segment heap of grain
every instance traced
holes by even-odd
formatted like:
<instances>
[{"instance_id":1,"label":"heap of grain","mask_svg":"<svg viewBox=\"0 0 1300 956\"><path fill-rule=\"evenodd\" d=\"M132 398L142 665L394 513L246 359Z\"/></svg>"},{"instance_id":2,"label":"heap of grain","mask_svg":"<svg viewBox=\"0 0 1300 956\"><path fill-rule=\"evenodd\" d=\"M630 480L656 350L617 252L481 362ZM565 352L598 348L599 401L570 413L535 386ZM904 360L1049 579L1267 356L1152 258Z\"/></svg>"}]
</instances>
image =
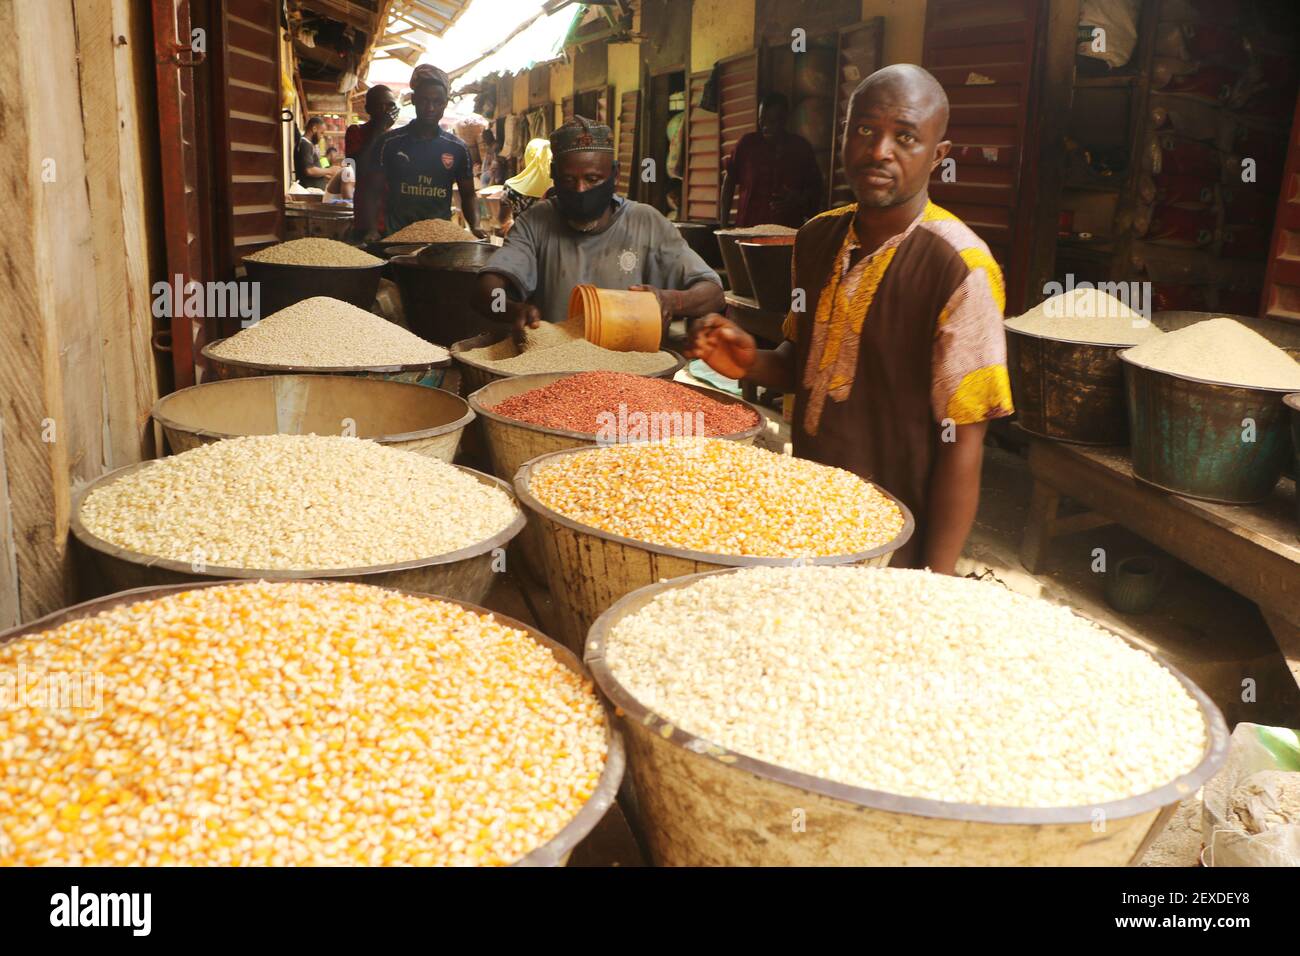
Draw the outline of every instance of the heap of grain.
<instances>
[{"instance_id":1,"label":"heap of grain","mask_svg":"<svg viewBox=\"0 0 1300 956\"><path fill-rule=\"evenodd\" d=\"M254 583L197 589L120 607L0 646L0 666L44 686L46 675L96 675L96 707L62 711L34 695L0 711L0 865L495 865L512 863L555 836L590 798L605 766L606 736L603 711L590 685L526 633L451 603L358 584Z\"/></svg>"},{"instance_id":2,"label":"heap of grain","mask_svg":"<svg viewBox=\"0 0 1300 956\"><path fill-rule=\"evenodd\" d=\"M797 233L799 229L777 224L759 224L751 226L720 229L716 231L732 236L778 236L793 235Z\"/></svg>"},{"instance_id":3,"label":"heap of grain","mask_svg":"<svg viewBox=\"0 0 1300 956\"><path fill-rule=\"evenodd\" d=\"M410 224L384 238L384 243L425 243L470 242L477 241L475 236L467 230L445 219L423 219Z\"/></svg>"},{"instance_id":4,"label":"heap of grain","mask_svg":"<svg viewBox=\"0 0 1300 956\"><path fill-rule=\"evenodd\" d=\"M1135 345L1162 334L1150 321L1115 297L1094 289L1076 289L1048 299L1019 317L1008 319L1006 325L1009 329L1046 338L1115 346Z\"/></svg>"},{"instance_id":5,"label":"heap of grain","mask_svg":"<svg viewBox=\"0 0 1300 956\"><path fill-rule=\"evenodd\" d=\"M701 438L608 446L557 457L534 470L528 490L545 506L577 522L610 533L653 544L714 554L789 558L839 556L871 550L892 541L903 529L904 519L898 506L872 485L847 471L721 439Z\"/></svg>"},{"instance_id":6,"label":"heap of grain","mask_svg":"<svg viewBox=\"0 0 1300 956\"><path fill-rule=\"evenodd\" d=\"M286 307L212 347L209 351L214 358L259 364L307 368L356 368L416 365L444 362L450 357L447 351L374 314L343 301L317 295Z\"/></svg>"},{"instance_id":7,"label":"heap of grain","mask_svg":"<svg viewBox=\"0 0 1300 956\"><path fill-rule=\"evenodd\" d=\"M508 398L489 410L503 416L542 427L598 435L608 434L611 421L653 423L665 421L678 424L676 434L650 437L721 436L743 431L759 423L759 415L745 404L721 402L679 383L622 373L586 371Z\"/></svg>"},{"instance_id":8,"label":"heap of grain","mask_svg":"<svg viewBox=\"0 0 1300 956\"><path fill-rule=\"evenodd\" d=\"M267 247L244 258L255 262L286 265L324 267L364 267L382 265L384 260L371 255L356 247L331 239L312 237L291 240Z\"/></svg>"},{"instance_id":9,"label":"heap of grain","mask_svg":"<svg viewBox=\"0 0 1300 956\"><path fill-rule=\"evenodd\" d=\"M521 347L509 336L493 344L464 352L463 357L506 375L518 375L531 373L597 371L623 372L640 375L653 375L667 371L677 365L673 354L663 351L651 353L612 351L593 344L584 338L580 324L566 321L561 323L542 322L538 328L525 330Z\"/></svg>"},{"instance_id":10,"label":"heap of grain","mask_svg":"<svg viewBox=\"0 0 1300 956\"><path fill-rule=\"evenodd\" d=\"M160 460L93 491L81 505L81 518L88 531L109 543L145 555L228 568L267 570L320 570L370 567L444 555L485 541L508 527L519 512L512 497L439 460L352 437L271 435L227 439Z\"/></svg>"},{"instance_id":11,"label":"heap of grain","mask_svg":"<svg viewBox=\"0 0 1300 956\"><path fill-rule=\"evenodd\" d=\"M912 797L994 806L1060 807L1096 804L1151 792L1197 767L1207 747L1205 723L1197 704L1174 675L1145 653L1068 610L986 583L910 570L806 567L749 569L710 576L658 595L612 628L604 653L613 676L643 705L682 730L742 755L843 784Z\"/></svg>"},{"instance_id":12,"label":"heap of grain","mask_svg":"<svg viewBox=\"0 0 1300 956\"><path fill-rule=\"evenodd\" d=\"M1165 334L1125 352L1124 357L1136 364L1167 374L1250 388L1300 390L1300 364L1285 351L1246 326L1232 319L1222 317L1205 321Z\"/></svg>"}]
</instances>

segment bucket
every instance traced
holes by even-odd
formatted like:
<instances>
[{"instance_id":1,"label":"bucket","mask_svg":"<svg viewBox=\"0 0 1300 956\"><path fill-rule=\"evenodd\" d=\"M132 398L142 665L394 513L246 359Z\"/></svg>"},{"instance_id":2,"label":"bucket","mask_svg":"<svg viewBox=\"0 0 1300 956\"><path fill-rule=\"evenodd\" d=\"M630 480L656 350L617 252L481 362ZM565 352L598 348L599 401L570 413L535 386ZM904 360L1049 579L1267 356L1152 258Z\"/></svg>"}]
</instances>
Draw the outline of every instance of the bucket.
<instances>
[{"instance_id":1,"label":"bucket","mask_svg":"<svg viewBox=\"0 0 1300 956\"><path fill-rule=\"evenodd\" d=\"M1284 390L1236 386L1169 374L1134 363L1128 349L1119 353L1124 367L1134 477L1158 488L1194 498L1230 504L1251 504L1269 497L1277 483L1290 450Z\"/></svg>"},{"instance_id":2,"label":"bucket","mask_svg":"<svg viewBox=\"0 0 1300 956\"><path fill-rule=\"evenodd\" d=\"M747 269L754 296L763 311L785 314L790 311L792 287L792 262L795 236L756 237L739 240L738 246Z\"/></svg>"},{"instance_id":3,"label":"bucket","mask_svg":"<svg viewBox=\"0 0 1300 956\"><path fill-rule=\"evenodd\" d=\"M590 285L574 285L569 302L568 318L582 320L585 338L594 344L612 351L655 352L659 350L664 329L658 299L652 292L603 289Z\"/></svg>"}]
</instances>

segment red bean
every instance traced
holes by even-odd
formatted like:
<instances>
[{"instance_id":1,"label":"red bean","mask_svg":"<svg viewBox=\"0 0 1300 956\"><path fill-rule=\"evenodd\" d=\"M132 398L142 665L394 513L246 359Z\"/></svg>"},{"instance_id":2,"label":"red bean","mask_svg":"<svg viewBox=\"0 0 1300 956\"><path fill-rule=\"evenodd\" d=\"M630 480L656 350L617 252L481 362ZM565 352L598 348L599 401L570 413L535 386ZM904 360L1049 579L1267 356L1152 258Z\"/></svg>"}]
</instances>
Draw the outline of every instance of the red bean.
<instances>
[{"instance_id":1,"label":"red bean","mask_svg":"<svg viewBox=\"0 0 1300 956\"><path fill-rule=\"evenodd\" d=\"M634 414L641 413L647 416L677 413L689 418L691 429L698 421L697 412L703 415L704 436L717 437L741 431L758 424L759 417L749 406L736 403L724 403L676 382L617 372L587 372L576 374L505 400L490 409L500 415L543 427L594 434L605 433L612 422L635 423ZM661 434L649 437L680 437Z\"/></svg>"}]
</instances>

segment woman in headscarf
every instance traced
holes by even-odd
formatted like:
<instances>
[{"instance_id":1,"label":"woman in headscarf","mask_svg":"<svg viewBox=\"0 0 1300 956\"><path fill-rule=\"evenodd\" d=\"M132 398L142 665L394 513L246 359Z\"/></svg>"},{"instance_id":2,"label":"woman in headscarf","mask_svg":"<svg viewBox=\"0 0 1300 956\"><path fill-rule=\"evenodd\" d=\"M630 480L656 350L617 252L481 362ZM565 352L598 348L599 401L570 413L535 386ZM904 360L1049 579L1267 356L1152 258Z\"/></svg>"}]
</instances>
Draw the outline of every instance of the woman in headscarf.
<instances>
[{"instance_id":1,"label":"woman in headscarf","mask_svg":"<svg viewBox=\"0 0 1300 956\"><path fill-rule=\"evenodd\" d=\"M537 138L530 141L525 148L524 167L521 173L505 181L505 199L501 208L503 232L507 232L515 217L544 197L553 185L551 177L552 152L549 139Z\"/></svg>"}]
</instances>

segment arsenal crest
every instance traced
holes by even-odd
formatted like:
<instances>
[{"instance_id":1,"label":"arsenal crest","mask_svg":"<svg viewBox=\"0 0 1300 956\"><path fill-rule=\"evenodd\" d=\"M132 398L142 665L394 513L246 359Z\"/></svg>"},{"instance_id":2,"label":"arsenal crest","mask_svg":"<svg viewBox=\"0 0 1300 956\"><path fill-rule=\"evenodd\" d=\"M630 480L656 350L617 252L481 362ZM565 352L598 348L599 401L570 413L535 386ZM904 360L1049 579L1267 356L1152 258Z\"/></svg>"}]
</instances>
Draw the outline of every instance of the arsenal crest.
<instances>
[{"instance_id":1,"label":"arsenal crest","mask_svg":"<svg viewBox=\"0 0 1300 956\"><path fill-rule=\"evenodd\" d=\"M442 163L447 170L452 169L455 159L453 155L449 153L443 153L441 156Z\"/></svg>"}]
</instances>

